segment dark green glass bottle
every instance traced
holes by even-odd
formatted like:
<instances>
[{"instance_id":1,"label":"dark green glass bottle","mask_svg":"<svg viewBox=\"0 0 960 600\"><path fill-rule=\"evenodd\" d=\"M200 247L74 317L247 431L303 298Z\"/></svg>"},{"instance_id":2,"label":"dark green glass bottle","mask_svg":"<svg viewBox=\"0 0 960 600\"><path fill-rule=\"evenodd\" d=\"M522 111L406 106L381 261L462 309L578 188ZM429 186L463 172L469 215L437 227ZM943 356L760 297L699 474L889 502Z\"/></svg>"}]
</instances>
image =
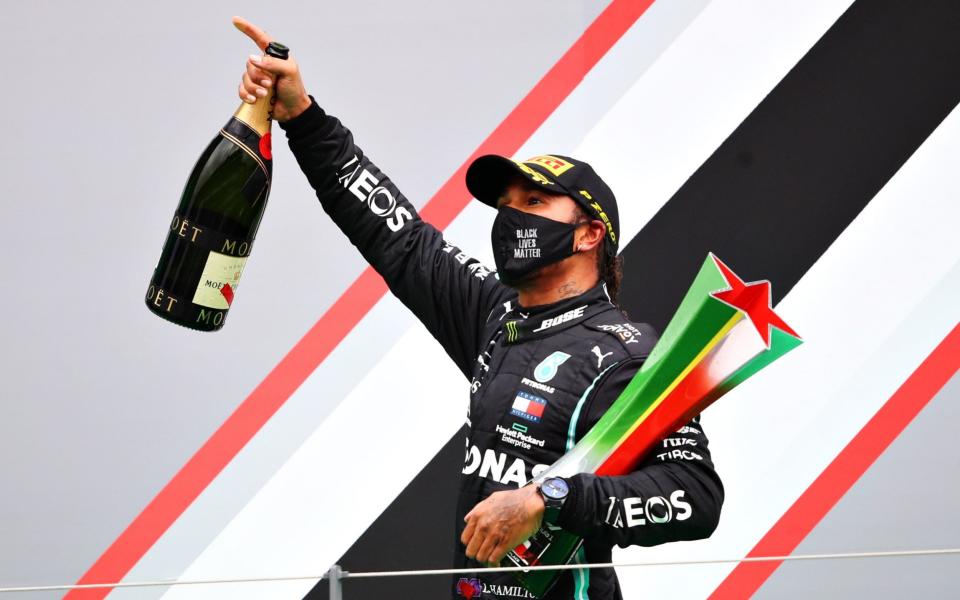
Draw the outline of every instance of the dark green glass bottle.
<instances>
[{"instance_id":1,"label":"dark green glass bottle","mask_svg":"<svg viewBox=\"0 0 960 600\"><path fill-rule=\"evenodd\" d=\"M201 155L188 179L170 226L161 255L150 282L145 299L147 307L158 316L183 326L202 331L215 331L222 327L237 290L240 277L251 250L267 201L272 178L271 129L272 88L269 95L252 104L243 103ZM285 60L290 52L280 43L270 43L265 54Z\"/></svg>"}]
</instances>

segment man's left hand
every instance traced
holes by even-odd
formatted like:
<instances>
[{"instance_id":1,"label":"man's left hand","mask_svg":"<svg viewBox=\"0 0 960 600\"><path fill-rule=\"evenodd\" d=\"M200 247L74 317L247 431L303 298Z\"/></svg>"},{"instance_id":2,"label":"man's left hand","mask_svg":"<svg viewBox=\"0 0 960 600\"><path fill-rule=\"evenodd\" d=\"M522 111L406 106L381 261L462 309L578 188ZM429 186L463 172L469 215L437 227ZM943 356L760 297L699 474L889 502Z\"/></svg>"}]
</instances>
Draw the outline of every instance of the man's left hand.
<instances>
[{"instance_id":1,"label":"man's left hand","mask_svg":"<svg viewBox=\"0 0 960 600\"><path fill-rule=\"evenodd\" d=\"M544 503L536 486L529 485L517 490L495 492L474 507L465 517L466 526L460 539L466 547L465 556L492 565L497 565L507 552L526 540L539 529L544 511Z\"/></svg>"}]
</instances>

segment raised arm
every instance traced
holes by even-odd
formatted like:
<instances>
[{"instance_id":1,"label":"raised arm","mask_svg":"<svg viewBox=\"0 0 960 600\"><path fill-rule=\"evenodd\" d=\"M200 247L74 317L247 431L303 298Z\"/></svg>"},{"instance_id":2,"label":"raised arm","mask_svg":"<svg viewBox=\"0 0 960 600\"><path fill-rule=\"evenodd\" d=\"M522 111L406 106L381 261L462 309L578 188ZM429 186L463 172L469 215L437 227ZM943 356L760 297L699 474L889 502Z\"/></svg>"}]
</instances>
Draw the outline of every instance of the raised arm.
<instances>
[{"instance_id":1,"label":"raised arm","mask_svg":"<svg viewBox=\"0 0 960 600\"><path fill-rule=\"evenodd\" d=\"M370 161L356 144L350 131L336 118L327 114L307 94L296 62L275 60L269 57L251 56L240 89L240 97L249 103L264 95L271 84L276 88L274 116L286 132L291 149L326 212L385 280L393 293L424 323L466 376L470 378L481 341L479 337L482 325L492 309L510 293L487 268L444 240L441 232L421 219L414 208L386 175ZM248 22L236 17L235 24L262 48L271 41L268 35Z\"/></svg>"}]
</instances>

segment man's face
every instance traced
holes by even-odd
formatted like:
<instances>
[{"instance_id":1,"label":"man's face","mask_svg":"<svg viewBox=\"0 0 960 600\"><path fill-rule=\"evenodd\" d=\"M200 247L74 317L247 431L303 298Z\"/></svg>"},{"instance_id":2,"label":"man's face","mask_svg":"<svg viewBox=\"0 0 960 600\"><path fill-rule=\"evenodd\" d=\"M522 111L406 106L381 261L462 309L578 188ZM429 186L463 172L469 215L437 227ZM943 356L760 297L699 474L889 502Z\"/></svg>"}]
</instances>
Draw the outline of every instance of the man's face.
<instances>
[{"instance_id":1,"label":"man's face","mask_svg":"<svg viewBox=\"0 0 960 600\"><path fill-rule=\"evenodd\" d=\"M498 210L507 207L563 223L575 224L581 212L576 203L570 196L562 194L553 194L533 185L523 177L517 176L507 186L498 199L497 206ZM519 280L512 281L509 285L519 290L535 288L542 277L555 274L563 269L563 260L540 267Z\"/></svg>"},{"instance_id":2,"label":"man's face","mask_svg":"<svg viewBox=\"0 0 960 600\"><path fill-rule=\"evenodd\" d=\"M566 195L560 194L551 194L531 184L524 178L518 176L509 183L497 202L497 209L506 206L518 210L565 223L573 223L577 214L577 205L573 199Z\"/></svg>"}]
</instances>

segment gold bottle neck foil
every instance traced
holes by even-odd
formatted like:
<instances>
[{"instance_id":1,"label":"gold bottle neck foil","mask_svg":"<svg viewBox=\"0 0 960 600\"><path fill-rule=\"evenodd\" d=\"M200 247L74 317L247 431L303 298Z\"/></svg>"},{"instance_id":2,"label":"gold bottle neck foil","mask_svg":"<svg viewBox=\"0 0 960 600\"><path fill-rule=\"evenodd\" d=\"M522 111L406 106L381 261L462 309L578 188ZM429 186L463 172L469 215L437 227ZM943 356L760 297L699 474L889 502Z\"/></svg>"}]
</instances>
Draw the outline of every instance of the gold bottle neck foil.
<instances>
[{"instance_id":1,"label":"gold bottle neck foil","mask_svg":"<svg viewBox=\"0 0 960 600\"><path fill-rule=\"evenodd\" d=\"M261 137L271 131L271 101L273 97L273 90L269 88L267 97L258 98L256 102L252 104L243 102L235 112L234 117L246 124L259 133Z\"/></svg>"}]
</instances>

